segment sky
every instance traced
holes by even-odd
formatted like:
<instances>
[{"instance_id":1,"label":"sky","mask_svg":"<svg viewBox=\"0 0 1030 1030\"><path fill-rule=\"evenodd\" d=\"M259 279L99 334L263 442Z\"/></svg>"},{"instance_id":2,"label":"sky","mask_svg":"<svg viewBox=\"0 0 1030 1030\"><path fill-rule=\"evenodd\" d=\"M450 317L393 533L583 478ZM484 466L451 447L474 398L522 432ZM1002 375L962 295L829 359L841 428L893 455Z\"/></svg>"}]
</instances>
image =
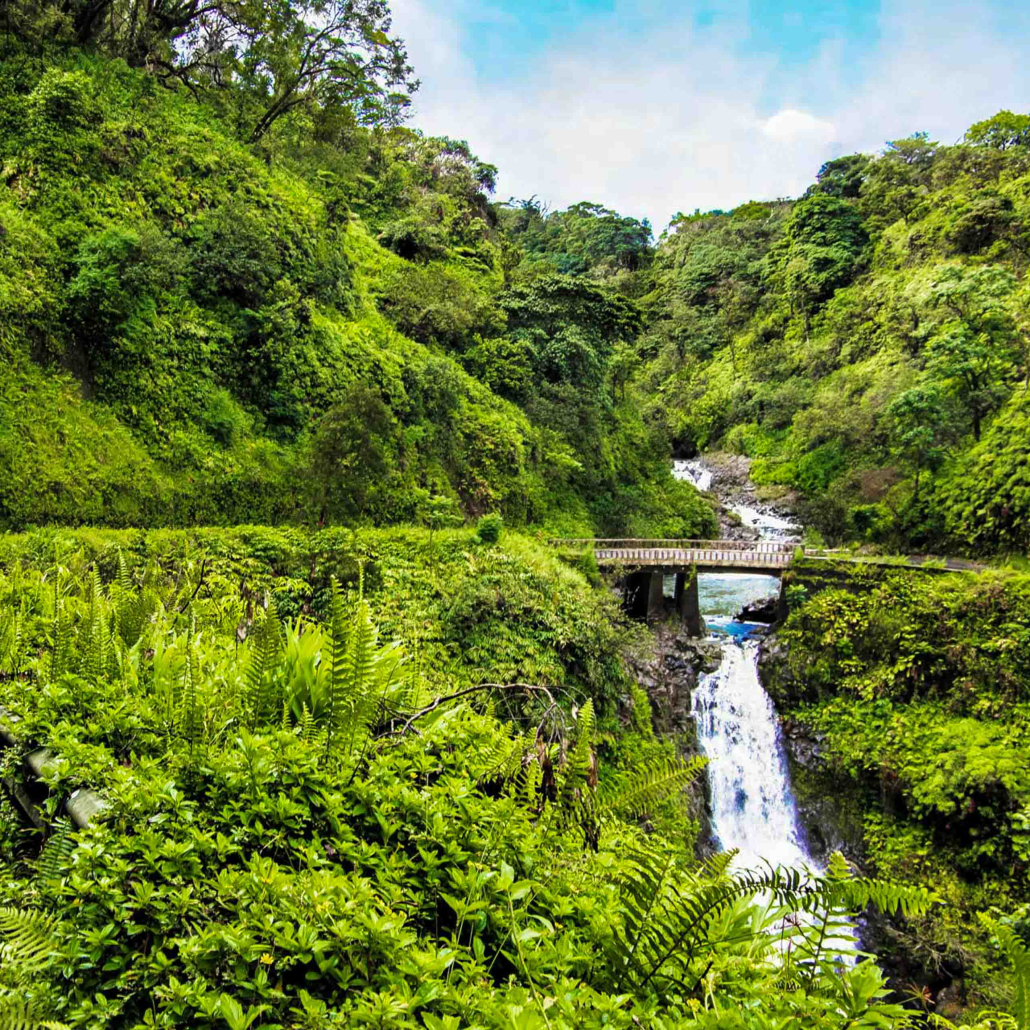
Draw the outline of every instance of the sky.
<instances>
[{"instance_id":1,"label":"sky","mask_svg":"<svg viewBox=\"0 0 1030 1030\"><path fill-rule=\"evenodd\" d=\"M498 199L537 197L555 210L586 199L650 221L658 234L676 212L731 208L747 200L796 196L808 187L823 162L844 153L880 151L886 141L925 131L942 142L956 142L970 125L1003 109L1030 112L1030 5L1015 0L870 2L859 0L697 0L393 0L394 31L404 39L421 85L411 124L431 134L466 139L481 159L499 166Z\"/></svg>"}]
</instances>

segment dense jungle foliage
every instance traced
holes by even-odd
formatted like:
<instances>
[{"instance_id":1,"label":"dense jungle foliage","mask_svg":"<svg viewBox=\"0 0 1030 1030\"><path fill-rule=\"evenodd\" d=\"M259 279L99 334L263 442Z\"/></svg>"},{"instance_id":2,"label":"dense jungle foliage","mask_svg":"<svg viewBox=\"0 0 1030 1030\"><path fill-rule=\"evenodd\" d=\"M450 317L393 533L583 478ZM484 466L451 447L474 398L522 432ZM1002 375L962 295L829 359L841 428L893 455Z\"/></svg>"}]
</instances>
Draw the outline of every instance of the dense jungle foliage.
<instances>
[{"instance_id":1,"label":"dense jungle foliage","mask_svg":"<svg viewBox=\"0 0 1030 1030\"><path fill-rule=\"evenodd\" d=\"M572 262L543 266L532 277L512 278L522 253L501 226L510 213L490 200L496 172L457 140L428 138L386 119L374 69L362 69L371 93L361 103L336 93L334 77L351 81L311 30L262 22L258 9L226 5L224 32L284 47L282 54L219 51L221 82L210 82L210 20L189 18L190 4L154 5L149 27L119 26L121 4L82 4L83 29L72 6L24 3L0 34L0 350L6 371L0 391L0 526L103 524L114 526L453 522L494 510L510 523L543 525L573 534L704 536L715 531L713 514L690 487L673 480L667 467L670 444L623 391L623 357L643 327L640 308ZM385 4L319 4L309 17L341 19L400 76L403 46L391 38ZM292 46L327 62L320 79L299 84L284 110L275 107ZM585 246L592 263L629 246L617 231L610 241ZM646 254L650 229L636 225L636 250ZM576 217L606 225L607 213L588 211Z\"/></svg>"},{"instance_id":2,"label":"dense jungle foliage","mask_svg":"<svg viewBox=\"0 0 1030 1030\"><path fill-rule=\"evenodd\" d=\"M836 788L864 819L857 857L866 869L910 883L932 884L945 904L891 931L887 947L915 981L940 983L958 981L971 1002L998 996L996 953L975 913L1003 914L1024 938L1030 928L1030 578L1024 574L935 575L871 569L842 568L843 587L823 589L797 607L777 637L787 649L786 661L763 663L763 681L794 733L815 746L814 769L831 771ZM825 587L826 568L799 570L798 583Z\"/></svg>"},{"instance_id":3,"label":"dense jungle foliage","mask_svg":"<svg viewBox=\"0 0 1030 1030\"><path fill-rule=\"evenodd\" d=\"M692 490L669 479L666 458L716 447L748 455L767 497L798 491L807 523L831 543L854 540L891 548L1018 554L1029 547L1026 385L1030 380L1030 300L1023 279L1029 250L1030 116L1005 112L971 127L962 143L945 147L921 134L889 143L879 156L849 155L826 163L805 197L677 217L655 246L650 224L587 201L552 213L535 200L495 202L496 171L459 140L428 138L398 124L415 80L383 2L315 5L340 34L324 38L304 21L315 10L284 4L281 25L256 6L214 5L216 22L195 15L190 4L159 4L128 19L118 4L16 1L0 50L0 345L10 368L0 402L0 523L12 528L41 523L132 525L433 521L451 500L455 518L497 509L511 522L582 534L705 536L716 524Z\"/></svg>"},{"instance_id":4,"label":"dense jungle foliage","mask_svg":"<svg viewBox=\"0 0 1030 1030\"><path fill-rule=\"evenodd\" d=\"M855 877L839 857L821 877L782 872L730 874L727 854L699 864L682 792L704 763L679 759L653 735L647 697L565 650L561 627L541 632L536 654L556 654L556 668L537 667L537 683L485 685L480 677L511 675L503 650L446 662L450 608L422 607L407 643L394 639L373 613L427 602L462 560L519 572L543 609L553 584L561 583L571 630L588 629L598 602L584 578L518 540L507 546L454 531L431 544L424 532L416 576L386 574L371 552L387 555L398 536L380 531L324 553L325 538L242 530L202 534L43 534L5 540L0 585L0 700L18 743L4 752L4 775L21 776L19 759L40 740L52 749L42 772L51 790L43 811L54 827L38 859L6 800L0 844L0 1026L265 1027L484 1028L906 1026L912 1013L884 1001L882 975L874 963L847 961L853 929L845 917L870 903L914 917L934 902L930 891ZM61 801L78 786L98 791L103 805L84 831L59 818ZM581 666L578 691L560 685L561 665ZM481 631L501 642L512 626L487 622ZM621 711L626 724L615 738L606 729Z\"/></svg>"},{"instance_id":5,"label":"dense jungle foliage","mask_svg":"<svg viewBox=\"0 0 1030 1030\"><path fill-rule=\"evenodd\" d=\"M0 608L0 771L6 788L34 790L24 760L34 754L46 785L31 831L4 791L0 805L0 1027L361 1027L466 1030L889 1028L932 1023L921 984L962 979L966 1024L990 1030L1030 1027L1030 787L1027 750L1030 586L1018 575L937 581L848 569L852 589L793 594L788 666L769 688L840 785L852 786L863 815L863 873L835 855L824 873L732 871L732 854L703 859L701 763L685 744L655 737L647 695L628 677L624 657L648 643L602 586L591 554L559 556L540 548L541 534L701 537L718 531L712 506L670 474L668 457L717 447L747 455L766 498L798 492L806 522L827 541L998 554L1028 550L1030 117L1002 112L948 147L919 135L825 164L805 197L678 217L656 245L650 224L589 201L551 212L535 198L498 202L496 170L460 139L428 137L402 124L417 82L384 0L5 0L0 10L0 524ZM913 998L889 997L881 969L854 950L854 926L867 925L880 909L884 957L913 970ZM63 813L76 789L101 803L86 829Z\"/></svg>"},{"instance_id":6,"label":"dense jungle foliage","mask_svg":"<svg viewBox=\"0 0 1030 1030\"><path fill-rule=\"evenodd\" d=\"M824 165L806 196L792 202L748 203L733 211L679 216L657 250L643 302L649 328L637 344L648 417L662 421L684 455L716 446L753 457L753 476L771 498L791 488L802 494L804 519L831 543L856 540L904 550L935 548L942 552L1025 553L1030 545L1030 482L1027 478L1027 384L1030 380L1030 295L1024 279L1030 247L1030 115L1003 113L971 127L961 144L946 147L921 134L889 143L881 154L843 156Z\"/></svg>"}]
</instances>

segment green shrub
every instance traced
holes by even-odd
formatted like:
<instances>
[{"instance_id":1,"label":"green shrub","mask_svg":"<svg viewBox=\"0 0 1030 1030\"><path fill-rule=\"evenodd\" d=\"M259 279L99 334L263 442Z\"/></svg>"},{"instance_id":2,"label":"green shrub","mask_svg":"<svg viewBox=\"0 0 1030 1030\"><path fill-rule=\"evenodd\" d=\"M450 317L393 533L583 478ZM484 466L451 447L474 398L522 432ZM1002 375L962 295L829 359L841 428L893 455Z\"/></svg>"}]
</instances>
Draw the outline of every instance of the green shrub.
<instances>
[{"instance_id":1,"label":"green shrub","mask_svg":"<svg viewBox=\"0 0 1030 1030\"><path fill-rule=\"evenodd\" d=\"M491 513L481 517L478 521L476 529L476 535L480 543L491 545L496 543L500 540L503 529L503 517L498 513Z\"/></svg>"}]
</instances>

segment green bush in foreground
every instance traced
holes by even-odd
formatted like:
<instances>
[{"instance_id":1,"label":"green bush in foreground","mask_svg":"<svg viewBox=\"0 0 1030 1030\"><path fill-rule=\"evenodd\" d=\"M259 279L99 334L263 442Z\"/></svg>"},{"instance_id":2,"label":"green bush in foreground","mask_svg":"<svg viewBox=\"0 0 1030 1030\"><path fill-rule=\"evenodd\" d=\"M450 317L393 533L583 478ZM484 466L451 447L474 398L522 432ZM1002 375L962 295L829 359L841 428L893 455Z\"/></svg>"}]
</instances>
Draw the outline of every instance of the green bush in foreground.
<instances>
[{"instance_id":1,"label":"green bush in foreground","mask_svg":"<svg viewBox=\"0 0 1030 1030\"><path fill-rule=\"evenodd\" d=\"M205 588L198 565L134 565L116 552L112 575L14 563L0 582L4 672L0 696L25 747L44 742L60 757L49 772L51 818L68 790L86 783L103 794L107 809L83 832L58 831L37 862L26 860L10 827L5 831L0 898L0 1025L31 1025L45 1018L80 1027L214 1027L547 1028L813 1025L846 1028L907 1026L909 1014L882 1001L882 976L872 962L839 965L844 913L873 903L912 914L925 910L930 894L854 878L836 858L824 877L782 872L730 873L727 855L699 866L688 852L641 828L700 768L654 753L637 769L600 765L592 701L573 712L561 692L523 684L451 692L428 688L418 655L380 634L360 587L330 590L324 621L280 618L272 601L229 584ZM639 753L648 754L650 727L639 725Z\"/></svg>"},{"instance_id":2,"label":"green bush in foreground","mask_svg":"<svg viewBox=\"0 0 1030 1030\"><path fill-rule=\"evenodd\" d=\"M498 514L494 513L482 517L477 524L477 537L482 543L489 544L494 544L499 541L503 530L503 518Z\"/></svg>"}]
</instances>

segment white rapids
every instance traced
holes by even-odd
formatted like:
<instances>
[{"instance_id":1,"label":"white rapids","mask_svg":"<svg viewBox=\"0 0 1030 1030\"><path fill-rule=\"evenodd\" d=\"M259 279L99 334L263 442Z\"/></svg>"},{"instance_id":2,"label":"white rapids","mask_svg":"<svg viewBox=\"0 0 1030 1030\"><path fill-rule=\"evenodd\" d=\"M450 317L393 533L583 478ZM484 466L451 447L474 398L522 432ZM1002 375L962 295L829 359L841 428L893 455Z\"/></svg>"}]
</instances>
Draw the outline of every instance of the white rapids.
<instances>
[{"instance_id":1,"label":"white rapids","mask_svg":"<svg viewBox=\"0 0 1030 1030\"><path fill-rule=\"evenodd\" d=\"M766 862L776 866L801 868L811 863L798 823L780 731L773 703L759 681L757 666L757 645L752 642L736 643L729 640L724 644L722 662L718 670L704 676L693 694L693 705L701 750L707 758L713 833L722 849L740 851L737 862L742 868L755 868Z\"/></svg>"},{"instance_id":2,"label":"white rapids","mask_svg":"<svg viewBox=\"0 0 1030 1030\"><path fill-rule=\"evenodd\" d=\"M742 504L729 504L728 508L736 513L745 527L757 529L762 539L789 541L799 539L801 527L791 521ZM695 460L678 460L673 462L673 473L675 478L691 482L700 492L710 492L713 482L713 473L702 462Z\"/></svg>"},{"instance_id":3,"label":"white rapids","mask_svg":"<svg viewBox=\"0 0 1030 1030\"><path fill-rule=\"evenodd\" d=\"M795 868L814 867L799 825L777 713L760 680L757 667L757 643L742 638L750 628L733 623L733 616L745 604L778 591L778 580L765 576L722 574L698 578L703 616L722 641L723 659L717 671L702 676L691 698L700 747L708 762L713 835L721 848L740 852L737 862L742 868L754 868L764 863ZM744 524L757 529L762 539L784 539L800 528L781 518L739 505L734 507ZM713 473L697 460L674 462L675 477L690 481L701 491L711 490Z\"/></svg>"}]
</instances>

